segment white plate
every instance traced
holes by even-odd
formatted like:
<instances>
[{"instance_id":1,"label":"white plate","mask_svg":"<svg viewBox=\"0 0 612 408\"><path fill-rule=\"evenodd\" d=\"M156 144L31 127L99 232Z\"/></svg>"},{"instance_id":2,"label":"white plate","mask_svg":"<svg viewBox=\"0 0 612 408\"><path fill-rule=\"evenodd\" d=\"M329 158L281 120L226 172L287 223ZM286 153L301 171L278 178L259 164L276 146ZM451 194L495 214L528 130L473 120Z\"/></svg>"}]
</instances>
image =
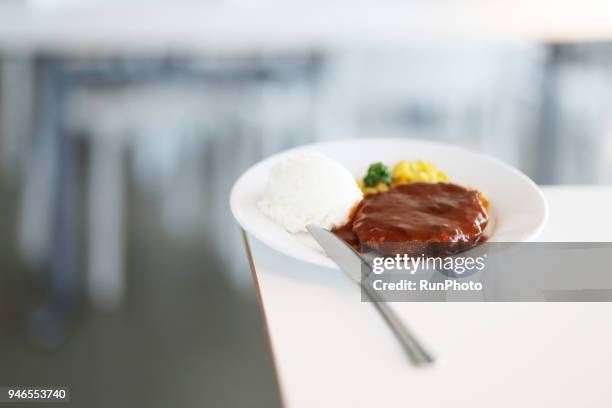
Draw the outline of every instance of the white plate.
<instances>
[{"instance_id":1,"label":"white plate","mask_svg":"<svg viewBox=\"0 0 612 408\"><path fill-rule=\"evenodd\" d=\"M249 233L270 247L282 253L301 260L326 267L337 268L336 264L319 249L310 243L307 234L291 234L259 211L256 205L262 195L272 167L279 160L299 152L318 151L340 162L357 178L362 177L371 163L381 161L390 166L403 159L410 161L420 159L433 162L448 175L453 183L476 188L486 194L490 201L489 213L491 221L486 231L490 241L505 242L531 241L542 231L548 216L548 208L543 194L534 182L518 170L494 158L449 145L422 141L401 139L359 139L320 143L303 146L279 153L260 162L248 169L234 184L230 198L231 210L238 223Z\"/></svg>"}]
</instances>

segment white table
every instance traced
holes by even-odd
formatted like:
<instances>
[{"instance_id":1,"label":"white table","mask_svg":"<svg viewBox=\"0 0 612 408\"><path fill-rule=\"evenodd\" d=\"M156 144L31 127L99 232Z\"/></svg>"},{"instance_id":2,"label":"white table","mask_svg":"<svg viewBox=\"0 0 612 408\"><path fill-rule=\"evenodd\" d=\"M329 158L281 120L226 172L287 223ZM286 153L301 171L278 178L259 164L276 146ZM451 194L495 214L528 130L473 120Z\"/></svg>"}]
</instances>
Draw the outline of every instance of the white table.
<instances>
[{"instance_id":1,"label":"white table","mask_svg":"<svg viewBox=\"0 0 612 408\"><path fill-rule=\"evenodd\" d=\"M612 303L393 303L394 307L412 329L439 356L436 365L425 369L410 366L399 345L371 304L360 302L360 289L340 272L303 263L270 250L249 236L255 283L258 288L269 335L283 402L286 407L484 407L612 407ZM612 241L612 187L545 187L545 192L550 208L550 220L540 239L544 241Z\"/></svg>"}]
</instances>

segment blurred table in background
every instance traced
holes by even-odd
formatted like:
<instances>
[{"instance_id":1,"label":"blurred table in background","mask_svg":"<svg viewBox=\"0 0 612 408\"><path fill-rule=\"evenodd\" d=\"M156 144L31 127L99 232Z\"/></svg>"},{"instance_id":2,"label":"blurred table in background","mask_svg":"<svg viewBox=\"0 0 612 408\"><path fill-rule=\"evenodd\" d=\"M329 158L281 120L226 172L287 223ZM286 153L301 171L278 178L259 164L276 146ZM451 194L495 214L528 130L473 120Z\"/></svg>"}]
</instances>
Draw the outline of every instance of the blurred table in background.
<instances>
[{"instance_id":1,"label":"blurred table in background","mask_svg":"<svg viewBox=\"0 0 612 408\"><path fill-rule=\"evenodd\" d=\"M40 0L31 2L10 2L0 5L0 51L10 50L23 52L42 51L72 52L77 51L100 54L122 51L142 53L200 51L232 52L326 48L349 44L404 42L431 40L455 40L476 39L488 41L506 40L545 42L599 41L612 39L612 10L606 0L560 1L549 0L527 1L478 1L348 2L284 2L276 1L254 2L247 1L119 2L69 2Z\"/></svg>"},{"instance_id":2,"label":"blurred table in background","mask_svg":"<svg viewBox=\"0 0 612 408\"><path fill-rule=\"evenodd\" d=\"M417 335L439 358L434 367L416 368L408 362L402 349L372 305L361 302L359 288L341 272L304 263L277 253L249 236L254 273L267 326L284 404L291 408L322 406L345 407L378 406L383 407L515 407L519 406L576 407L612 407L612 392L608 386L608 373L612 364L610 315L612 303L394 303L394 308ZM550 208L549 222L541 236L540 241L612 241L611 220L601 218L612 206L612 187L545 187L544 191Z\"/></svg>"}]
</instances>

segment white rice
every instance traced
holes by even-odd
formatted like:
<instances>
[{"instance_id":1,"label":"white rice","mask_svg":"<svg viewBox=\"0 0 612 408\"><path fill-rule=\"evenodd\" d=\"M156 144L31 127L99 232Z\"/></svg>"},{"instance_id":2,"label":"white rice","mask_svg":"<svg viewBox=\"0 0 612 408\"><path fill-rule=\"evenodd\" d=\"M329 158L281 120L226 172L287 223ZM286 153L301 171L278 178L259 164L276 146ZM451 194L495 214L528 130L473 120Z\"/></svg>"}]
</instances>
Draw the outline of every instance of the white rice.
<instances>
[{"instance_id":1,"label":"white rice","mask_svg":"<svg viewBox=\"0 0 612 408\"><path fill-rule=\"evenodd\" d=\"M362 194L350 172L339 163L320 153L313 152L297 154L284 160L273 166L263 197L258 204L259 209L266 215L292 233L306 231L306 224L315 224L327 229L347 223L351 209L362 199Z\"/></svg>"}]
</instances>

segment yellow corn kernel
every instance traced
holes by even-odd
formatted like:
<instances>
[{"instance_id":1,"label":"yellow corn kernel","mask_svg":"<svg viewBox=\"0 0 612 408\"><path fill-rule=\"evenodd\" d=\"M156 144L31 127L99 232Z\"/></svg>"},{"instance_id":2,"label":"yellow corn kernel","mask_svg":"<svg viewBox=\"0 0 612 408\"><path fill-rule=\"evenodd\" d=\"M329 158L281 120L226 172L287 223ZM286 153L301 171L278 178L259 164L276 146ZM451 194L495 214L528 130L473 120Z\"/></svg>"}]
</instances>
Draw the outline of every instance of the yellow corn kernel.
<instances>
[{"instance_id":1,"label":"yellow corn kernel","mask_svg":"<svg viewBox=\"0 0 612 408\"><path fill-rule=\"evenodd\" d=\"M430 180L429 174L425 171L419 171L418 176L417 178L419 182L429 182Z\"/></svg>"},{"instance_id":2,"label":"yellow corn kernel","mask_svg":"<svg viewBox=\"0 0 612 408\"><path fill-rule=\"evenodd\" d=\"M391 187L394 188L400 185L405 184L409 184L409 181L405 179L394 179L391 184Z\"/></svg>"},{"instance_id":3,"label":"yellow corn kernel","mask_svg":"<svg viewBox=\"0 0 612 408\"><path fill-rule=\"evenodd\" d=\"M437 169L436 165L432 162L426 162L422 160L417 160L409 163L402 159L395 167L392 173L393 177L392 188L402 184L407 184L415 182L429 182L433 183L440 182L448 182L448 178L445 173Z\"/></svg>"},{"instance_id":4,"label":"yellow corn kernel","mask_svg":"<svg viewBox=\"0 0 612 408\"><path fill-rule=\"evenodd\" d=\"M389 191L389 187L384 183L379 183L376 187L376 188L380 193Z\"/></svg>"},{"instance_id":5,"label":"yellow corn kernel","mask_svg":"<svg viewBox=\"0 0 612 408\"><path fill-rule=\"evenodd\" d=\"M403 160L402 160L393 168L392 173L393 179L400 179L406 177L409 173L409 166L407 161Z\"/></svg>"}]
</instances>

